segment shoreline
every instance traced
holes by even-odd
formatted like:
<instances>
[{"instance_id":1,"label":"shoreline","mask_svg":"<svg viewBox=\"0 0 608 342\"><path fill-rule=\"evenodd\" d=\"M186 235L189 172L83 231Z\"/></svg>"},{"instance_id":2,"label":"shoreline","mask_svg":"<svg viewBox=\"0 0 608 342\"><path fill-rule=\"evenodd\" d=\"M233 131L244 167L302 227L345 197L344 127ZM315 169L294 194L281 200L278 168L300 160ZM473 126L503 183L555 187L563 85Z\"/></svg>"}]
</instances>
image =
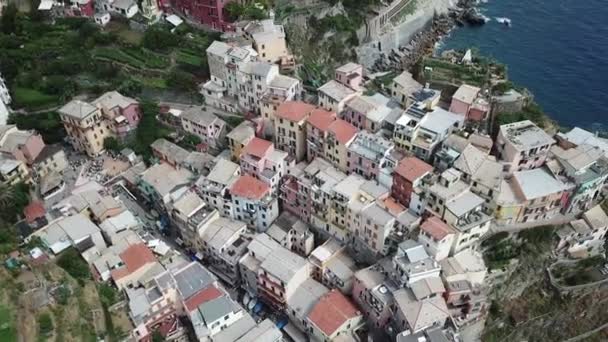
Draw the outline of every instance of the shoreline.
<instances>
[{"instance_id":1,"label":"shoreline","mask_svg":"<svg viewBox=\"0 0 608 342\"><path fill-rule=\"evenodd\" d=\"M408 46L413 45L418 47L418 55L414 58L409 60L402 60L400 70L406 70L414 75L413 70L424 58L431 57L440 57L440 50L445 40L449 38L454 31L468 24L463 23L465 14L472 11L486 18L479 10L479 6L481 2L474 0L463 0L446 14L439 15L434 18L428 28L417 33ZM512 82L508 76L508 71L505 76L505 81L511 82L513 89L523 88L532 96L528 106L536 106L540 108L542 113L542 120L546 125L545 130L554 134L567 128L574 128L561 125L557 120L548 115L540 105L535 100L534 93L524 85ZM508 65L495 58L496 63L504 66L508 69ZM458 51L467 49L447 49ZM484 55L480 53L480 57L488 57ZM486 20L482 25L488 24ZM462 3L465 7L459 7ZM499 115L502 113L497 113L494 115Z\"/></svg>"}]
</instances>

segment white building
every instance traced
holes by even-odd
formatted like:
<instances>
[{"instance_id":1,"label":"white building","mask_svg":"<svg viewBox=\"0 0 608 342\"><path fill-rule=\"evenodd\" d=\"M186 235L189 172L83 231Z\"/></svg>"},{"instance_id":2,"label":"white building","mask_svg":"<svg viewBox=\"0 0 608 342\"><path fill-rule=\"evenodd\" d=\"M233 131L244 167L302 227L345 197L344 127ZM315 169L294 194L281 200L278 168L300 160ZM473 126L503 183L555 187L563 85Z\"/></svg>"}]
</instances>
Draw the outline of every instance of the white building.
<instances>
[{"instance_id":1,"label":"white building","mask_svg":"<svg viewBox=\"0 0 608 342\"><path fill-rule=\"evenodd\" d=\"M232 185L230 189L230 194L232 197L232 202L233 208L231 217L237 220L246 222L250 227L254 227L258 232L265 232L279 215L279 207L277 197L272 195L271 188L265 183L249 175L242 175Z\"/></svg>"},{"instance_id":2,"label":"white building","mask_svg":"<svg viewBox=\"0 0 608 342\"><path fill-rule=\"evenodd\" d=\"M556 232L560 240L558 244L558 249L565 250L570 257L577 258L585 258L603 253L604 251L605 238L608 231L608 216L601 206L597 205L588 211L584 213L581 219L575 220L566 225Z\"/></svg>"},{"instance_id":3,"label":"white building","mask_svg":"<svg viewBox=\"0 0 608 342\"><path fill-rule=\"evenodd\" d=\"M9 91L8 87L7 87L4 79L0 73L0 125L6 125L7 123L9 113L8 109L8 105L10 104L12 100Z\"/></svg>"}]
</instances>

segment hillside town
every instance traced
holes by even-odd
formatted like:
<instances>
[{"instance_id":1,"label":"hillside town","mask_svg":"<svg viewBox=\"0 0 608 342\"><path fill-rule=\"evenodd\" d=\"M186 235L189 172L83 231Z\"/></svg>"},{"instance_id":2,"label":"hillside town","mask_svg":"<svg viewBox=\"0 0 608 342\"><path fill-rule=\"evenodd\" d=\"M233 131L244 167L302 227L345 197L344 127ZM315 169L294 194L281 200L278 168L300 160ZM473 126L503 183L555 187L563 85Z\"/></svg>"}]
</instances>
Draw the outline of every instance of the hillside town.
<instances>
[{"instance_id":1,"label":"hillside town","mask_svg":"<svg viewBox=\"0 0 608 342\"><path fill-rule=\"evenodd\" d=\"M205 50L210 77L197 85L205 104L183 106L161 105L152 113L143 108L143 100L112 90L94 98L73 98L56 109L67 137L61 142L47 143L39 132L7 122L9 115L29 115L11 110L11 90L0 76L0 181L3 191L20 184L29 185L31 196L16 227L20 246L2 262L16 273L59 262L67 253L85 263L93 281L114 290L122 300L111 307L126 311L128 329L120 341L219 341L223 342L334 341L478 341L492 307L491 291L509 278L509 265L489 266L483 243L492 238L551 225L552 255L558 262L549 274L563 276L569 264L601 257L597 275L586 283L608 284L604 249L608 227L608 206L602 205L608 192L608 140L578 127L557 133L528 119L503 124L496 119L500 114L520 112L528 100L514 89L501 94L464 82L452 93L420 82L406 69L378 87L379 76L354 60L336 68L332 79L313 89L301 80L282 25L271 19L230 22L222 16L225 0L200 6L188 1L77 1L69 3L41 0L38 10L87 17L103 26L117 15L145 23L195 21L225 33ZM153 116L158 127L170 126L174 133L151 142L149 157L137 153L126 143L140 128L147 116ZM39 307L56 305L53 291L33 289L46 299ZM455 65L472 63L469 50ZM108 140L121 142L119 150L109 148ZM194 136L197 143L186 147L182 141ZM574 286L559 286L559 291L572 293Z\"/></svg>"}]
</instances>

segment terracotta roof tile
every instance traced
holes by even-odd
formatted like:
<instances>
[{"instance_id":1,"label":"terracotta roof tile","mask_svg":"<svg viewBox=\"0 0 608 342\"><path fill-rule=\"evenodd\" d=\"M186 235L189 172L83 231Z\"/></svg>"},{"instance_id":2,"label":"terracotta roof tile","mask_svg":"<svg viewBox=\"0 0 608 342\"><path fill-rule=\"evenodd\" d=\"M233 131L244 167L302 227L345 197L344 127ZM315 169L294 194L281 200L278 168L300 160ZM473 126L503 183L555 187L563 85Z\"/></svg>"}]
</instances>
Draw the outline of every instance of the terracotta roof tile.
<instances>
[{"instance_id":1,"label":"terracotta roof tile","mask_svg":"<svg viewBox=\"0 0 608 342\"><path fill-rule=\"evenodd\" d=\"M264 157L273 146L272 142L262 139L255 137L245 146L244 154L250 154L260 159Z\"/></svg>"},{"instance_id":2,"label":"terracotta roof tile","mask_svg":"<svg viewBox=\"0 0 608 342\"><path fill-rule=\"evenodd\" d=\"M456 232L455 230L436 216L432 216L425 221L421 226L421 230L424 231L430 235L436 240L441 240L450 234L455 234Z\"/></svg>"},{"instance_id":3,"label":"terracotta roof tile","mask_svg":"<svg viewBox=\"0 0 608 342\"><path fill-rule=\"evenodd\" d=\"M34 201L24 208L24 214L26 218L26 221L31 224L32 223L37 219L45 216L45 211L46 213L43 203L40 201Z\"/></svg>"},{"instance_id":4,"label":"terracotta roof tile","mask_svg":"<svg viewBox=\"0 0 608 342\"><path fill-rule=\"evenodd\" d=\"M309 320L328 336L330 336L348 320L361 315L356 306L346 297L340 292L334 289L333 289L322 297L317 303L308 315Z\"/></svg>"},{"instance_id":5,"label":"terracotta roof tile","mask_svg":"<svg viewBox=\"0 0 608 342\"><path fill-rule=\"evenodd\" d=\"M300 101L287 101L282 104L278 107L276 111L275 116L291 121L298 122L305 119L316 107L316 106Z\"/></svg>"},{"instance_id":6,"label":"terracotta roof tile","mask_svg":"<svg viewBox=\"0 0 608 342\"><path fill-rule=\"evenodd\" d=\"M200 291L186 300L185 305L189 312L190 311L194 310L202 304L222 296L224 295L218 288L212 285Z\"/></svg>"},{"instance_id":7,"label":"terracotta roof tile","mask_svg":"<svg viewBox=\"0 0 608 342\"><path fill-rule=\"evenodd\" d=\"M307 120L309 124L321 131L326 132L329 127L336 119L336 112L327 111L323 109L316 109L311 112L311 114Z\"/></svg>"},{"instance_id":8,"label":"terracotta roof tile","mask_svg":"<svg viewBox=\"0 0 608 342\"><path fill-rule=\"evenodd\" d=\"M231 193L236 196L247 198L247 199L258 200L262 198L271 191L270 190L269 186L265 183L251 176L247 175L242 175L232 186L230 190Z\"/></svg>"},{"instance_id":9,"label":"terracotta roof tile","mask_svg":"<svg viewBox=\"0 0 608 342\"><path fill-rule=\"evenodd\" d=\"M143 243L139 243L130 246L118 256L123 261L124 265L123 267L116 269L111 272L112 278L119 279L124 277L136 271L147 264L157 261L151 250Z\"/></svg>"},{"instance_id":10,"label":"terracotta roof tile","mask_svg":"<svg viewBox=\"0 0 608 342\"><path fill-rule=\"evenodd\" d=\"M406 208L399 203L392 197L389 197L384 200L384 204L386 207L387 211L393 215L397 215L406 210Z\"/></svg>"},{"instance_id":11,"label":"terracotta roof tile","mask_svg":"<svg viewBox=\"0 0 608 342\"><path fill-rule=\"evenodd\" d=\"M341 119L339 119L330 124L329 128L327 129L335 135L337 140L342 144L346 144L355 136L358 131L356 127L345 121Z\"/></svg>"},{"instance_id":12,"label":"terracotta roof tile","mask_svg":"<svg viewBox=\"0 0 608 342\"><path fill-rule=\"evenodd\" d=\"M408 181L413 182L427 173L433 170L432 166L417 158L413 157L409 157L401 160L394 172L403 177Z\"/></svg>"}]
</instances>

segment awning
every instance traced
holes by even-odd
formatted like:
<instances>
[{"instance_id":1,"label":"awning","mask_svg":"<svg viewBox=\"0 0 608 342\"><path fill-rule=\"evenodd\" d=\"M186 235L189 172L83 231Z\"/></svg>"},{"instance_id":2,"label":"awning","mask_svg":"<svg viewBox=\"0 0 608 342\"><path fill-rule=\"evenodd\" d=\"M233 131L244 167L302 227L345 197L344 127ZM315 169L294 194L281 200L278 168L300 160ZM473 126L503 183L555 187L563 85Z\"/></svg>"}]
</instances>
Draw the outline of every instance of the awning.
<instances>
[{"instance_id":1,"label":"awning","mask_svg":"<svg viewBox=\"0 0 608 342\"><path fill-rule=\"evenodd\" d=\"M258 314L261 310L262 312L263 307L263 303L260 301L258 301L255 306L254 305L253 312L254 314Z\"/></svg>"},{"instance_id":2,"label":"awning","mask_svg":"<svg viewBox=\"0 0 608 342\"><path fill-rule=\"evenodd\" d=\"M53 6L53 0L41 0L41 1L38 7L38 10L50 10Z\"/></svg>"},{"instance_id":3,"label":"awning","mask_svg":"<svg viewBox=\"0 0 608 342\"><path fill-rule=\"evenodd\" d=\"M166 17L166 21L170 23L176 27L180 25L183 21L181 18L176 15L170 15Z\"/></svg>"}]
</instances>

